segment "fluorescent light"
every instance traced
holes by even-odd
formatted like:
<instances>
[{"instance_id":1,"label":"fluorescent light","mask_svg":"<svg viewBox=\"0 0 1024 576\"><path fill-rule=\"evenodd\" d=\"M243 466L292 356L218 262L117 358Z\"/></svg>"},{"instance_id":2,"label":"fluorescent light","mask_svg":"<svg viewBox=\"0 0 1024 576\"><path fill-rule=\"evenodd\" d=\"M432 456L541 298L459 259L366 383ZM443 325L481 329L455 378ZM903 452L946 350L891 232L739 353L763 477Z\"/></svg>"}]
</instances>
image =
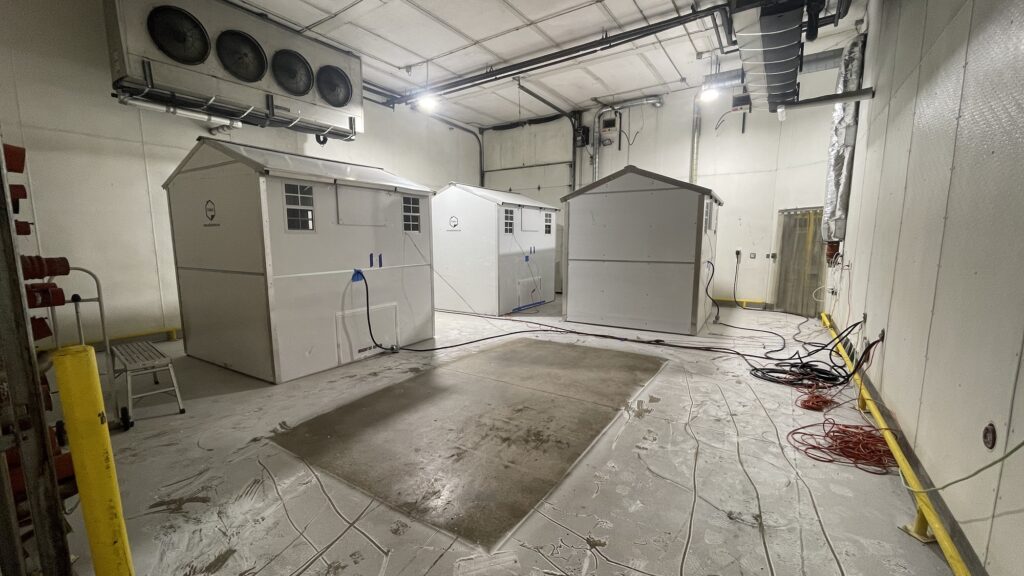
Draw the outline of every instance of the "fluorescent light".
<instances>
[{"instance_id":1,"label":"fluorescent light","mask_svg":"<svg viewBox=\"0 0 1024 576\"><path fill-rule=\"evenodd\" d=\"M719 94L718 90L711 88L703 88L700 94L700 100L703 102L710 102L715 100L718 98Z\"/></svg>"},{"instance_id":2,"label":"fluorescent light","mask_svg":"<svg viewBox=\"0 0 1024 576\"><path fill-rule=\"evenodd\" d=\"M438 108L440 103L437 97L431 94L427 94L416 99L417 106L426 112L433 112Z\"/></svg>"}]
</instances>

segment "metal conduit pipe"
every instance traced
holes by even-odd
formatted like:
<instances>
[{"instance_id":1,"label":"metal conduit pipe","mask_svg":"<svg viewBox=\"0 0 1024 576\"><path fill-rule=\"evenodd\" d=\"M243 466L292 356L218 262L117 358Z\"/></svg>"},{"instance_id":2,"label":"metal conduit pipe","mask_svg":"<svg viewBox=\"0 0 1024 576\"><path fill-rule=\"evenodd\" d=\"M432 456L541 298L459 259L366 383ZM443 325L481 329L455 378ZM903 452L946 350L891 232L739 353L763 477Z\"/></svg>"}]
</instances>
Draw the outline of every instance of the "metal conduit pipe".
<instances>
[{"instance_id":1,"label":"metal conduit pipe","mask_svg":"<svg viewBox=\"0 0 1024 576\"><path fill-rule=\"evenodd\" d=\"M693 100L693 114L691 130L691 142L690 159L689 182L696 185L698 170L699 148L699 141L701 130L701 111L699 95L695 94Z\"/></svg>"},{"instance_id":2,"label":"metal conduit pipe","mask_svg":"<svg viewBox=\"0 0 1024 576\"><path fill-rule=\"evenodd\" d=\"M452 128L464 131L474 136L478 144L479 156L479 185L484 188L485 185L484 152L484 147L481 135L478 131L473 130L439 115L431 114L427 115L447 125Z\"/></svg>"},{"instance_id":3,"label":"metal conduit pipe","mask_svg":"<svg viewBox=\"0 0 1024 576\"><path fill-rule=\"evenodd\" d=\"M593 140L594 151L592 155L592 182L597 181L599 172L599 155L601 146L601 142L599 134L599 126L601 117L608 112L617 111L628 108L650 104L656 107L660 107L664 104L661 96L648 96L615 104L605 105L598 109L594 116L592 126L591 136Z\"/></svg>"},{"instance_id":4,"label":"metal conduit pipe","mask_svg":"<svg viewBox=\"0 0 1024 576\"><path fill-rule=\"evenodd\" d=\"M241 128L242 124L240 121L213 115L206 113L189 110L170 105L160 104L129 96L120 96L118 99L120 103L135 106L142 109L166 113L217 125L219 127Z\"/></svg>"}]
</instances>

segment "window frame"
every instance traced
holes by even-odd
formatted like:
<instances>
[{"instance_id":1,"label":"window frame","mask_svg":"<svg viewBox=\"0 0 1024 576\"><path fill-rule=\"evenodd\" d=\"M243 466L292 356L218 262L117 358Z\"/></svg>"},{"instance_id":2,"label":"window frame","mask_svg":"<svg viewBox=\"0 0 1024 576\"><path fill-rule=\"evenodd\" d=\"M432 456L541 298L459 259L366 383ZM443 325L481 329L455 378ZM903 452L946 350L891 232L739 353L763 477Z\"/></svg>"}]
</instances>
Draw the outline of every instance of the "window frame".
<instances>
[{"instance_id":1,"label":"window frame","mask_svg":"<svg viewBox=\"0 0 1024 576\"><path fill-rule=\"evenodd\" d=\"M515 210L511 208L504 208L504 234L515 234Z\"/></svg>"},{"instance_id":2,"label":"window frame","mask_svg":"<svg viewBox=\"0 0 1024 576\"><path fill-rule=\"evenodd\" d=\"M423 217L421 197L412 195L403 195L402 199L403 231L411 233L422 233L422 215ZM415 206L415 211L406 210ZM415 229L410 227L415 226Z\"/></svg>"},{"instance_id":3,"label":"window frame","mask_svg":"<svg viewBox=\"0 0 1024 576\"><path fill-rule=\"evenodd\" d=\"M544 234L549 236L552 232L553 222L553 216L552 212L544 212Z\"/></svg>"},{"instance_id":4,"label":"window frame","mask_svg":"<svg viewBox=\"0 0 1024 576\"><path fill-rule=\"evenodd\" d=\"M285 231L289 233L316 233L315 196L315 186L311 183L284 182L283 192ZM290 216L289 210L304 210L308 211L308 217L302 217L294 218ZM290 224L294 221L303 222L308 222L310 228L292 228ZM300 204L292 204L288 201L290 196L299 199ZM301 199L309 197L309 204L305 205L301 203ZM288 187L293 187L297 188L298 192L290 193ZM303 188L308 188L309 192L308 196L302 193Z\"/></svg>"}]
</instances>

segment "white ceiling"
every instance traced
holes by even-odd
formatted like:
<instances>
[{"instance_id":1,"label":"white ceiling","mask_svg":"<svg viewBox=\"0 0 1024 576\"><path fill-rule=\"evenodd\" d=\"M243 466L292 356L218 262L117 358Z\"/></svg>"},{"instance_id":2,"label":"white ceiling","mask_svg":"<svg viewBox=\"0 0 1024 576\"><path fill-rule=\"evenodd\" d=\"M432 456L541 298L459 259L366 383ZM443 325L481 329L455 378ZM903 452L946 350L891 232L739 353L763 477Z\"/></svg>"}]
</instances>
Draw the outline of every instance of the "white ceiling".
<instances>
[{"instance_id":1,"label":"white ceiling","mask_svg":"<svg viewBox=\"0 0 1024 576\"><path fill-rule=\"evenodd\" d=\"M364 79L403 94L437 82L465 76L548 52L689 12L694 5L703 8L723 2L682 0L231 0L269 16L305 33L361 55ZM717 46L709 18L625 45L521 76L519 82L568 110L593 106L597 100L608 102L644 95L660 94L699 85L712 64L710 58L697 59L696 52L709 52ZM466 123L484 126L551 114L552 110L518 89L512 78L444 97L440 113ZM852 11L839 28L823 29L817 45L830 44L826 35L847 32L863 13L866 0L855 0ZM722 69L739 67L736 55L722 58Z\"/></svg>"}]
</instances>

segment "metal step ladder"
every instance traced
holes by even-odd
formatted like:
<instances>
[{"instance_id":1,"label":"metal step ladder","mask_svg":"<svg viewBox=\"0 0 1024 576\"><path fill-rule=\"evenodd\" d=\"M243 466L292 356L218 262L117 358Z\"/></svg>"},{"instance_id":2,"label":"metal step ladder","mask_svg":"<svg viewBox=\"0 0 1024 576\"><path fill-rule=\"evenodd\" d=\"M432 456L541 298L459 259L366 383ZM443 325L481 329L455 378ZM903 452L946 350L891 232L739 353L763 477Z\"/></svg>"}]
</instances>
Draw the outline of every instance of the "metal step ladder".
<instances>
[{"instance_id":1,"label":"metal step ladder","mask_svg":"<svg viewBox=\"0 0 1024 576\"><path fill-rule=\"evenodd\" d=\"M137 399L157 394L174 392L181 415L185 412L171 359L155 347L151 342L139 341L116 345L112 347L115 367L115 377L123 373L126 378L128 402L126 415L121 415L126 429L132 425L133 402ZM138 394L134 394L132 384L133 378L147 374L153 374L154 384L159 384L157 373L167 371L171 380L172 386Z\"/></svg>"}]
</instances>

